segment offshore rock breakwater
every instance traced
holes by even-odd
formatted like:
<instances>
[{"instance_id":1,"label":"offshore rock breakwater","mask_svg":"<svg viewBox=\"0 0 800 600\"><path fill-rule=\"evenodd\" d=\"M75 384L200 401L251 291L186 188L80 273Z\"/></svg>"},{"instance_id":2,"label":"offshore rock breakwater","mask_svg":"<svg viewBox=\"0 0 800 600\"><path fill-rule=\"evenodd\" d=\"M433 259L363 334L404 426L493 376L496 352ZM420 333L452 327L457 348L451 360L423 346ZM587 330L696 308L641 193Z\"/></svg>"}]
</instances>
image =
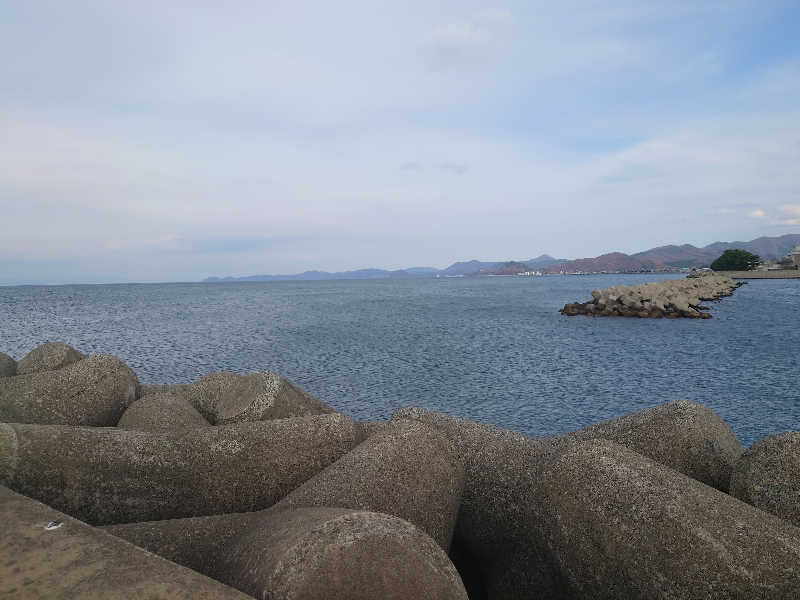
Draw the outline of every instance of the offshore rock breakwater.
<instances>
[{"instance_id":1,"label":"offshore rock breakwater","mask_svg":"<svg viewBox=\"0 0 800 600\"><path fill-rule=\"evenodd\" d=\"M629 286L620 285L592 291L592 300L585 303L567 303L560 311L563 315L612 316L652 318L712 318L701 302L716 300L731 295L735 289L743 284L727 276L714 273L691 274L687 278Z\"/></svg>"},{"instance_id":2,"label":"offshore rock breakwater","mask_svg":"<svg viewBox=\"0 0 800 600\"><path fill-rule=\"evenodd\" d=\"M672 402L551 438L539 438L414 407L399 410L388 421L357 423L275 373L214 373L188 385L141 386L135 374L115 357L86 357L65 345L47 344L19 362L0 353L0 520L0 595L18 598L155 598L386 599L791 598L800 597L800 469L797 432L765 438L746 451L725 422L707 407L684 401Z\"/></svg>"}]
</instances>

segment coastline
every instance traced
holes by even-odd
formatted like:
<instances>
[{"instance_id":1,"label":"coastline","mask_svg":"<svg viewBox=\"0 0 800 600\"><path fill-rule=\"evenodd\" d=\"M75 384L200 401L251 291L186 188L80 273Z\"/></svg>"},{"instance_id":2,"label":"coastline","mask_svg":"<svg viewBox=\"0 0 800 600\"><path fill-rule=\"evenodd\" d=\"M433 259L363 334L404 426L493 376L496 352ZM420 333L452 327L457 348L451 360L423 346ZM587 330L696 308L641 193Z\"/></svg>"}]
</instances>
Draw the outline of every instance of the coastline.
<instances>
[{"instance_id":1,"label":"coastline","mask_svg":"<svg viewBox=\"0 0 800 600\"><path fill-rule=\"evenodd\" d=\"M771 271L732 271L724 272L726 275L734 279L800 279L800 270L792 270Z\"/></svg>"}]
</instances>

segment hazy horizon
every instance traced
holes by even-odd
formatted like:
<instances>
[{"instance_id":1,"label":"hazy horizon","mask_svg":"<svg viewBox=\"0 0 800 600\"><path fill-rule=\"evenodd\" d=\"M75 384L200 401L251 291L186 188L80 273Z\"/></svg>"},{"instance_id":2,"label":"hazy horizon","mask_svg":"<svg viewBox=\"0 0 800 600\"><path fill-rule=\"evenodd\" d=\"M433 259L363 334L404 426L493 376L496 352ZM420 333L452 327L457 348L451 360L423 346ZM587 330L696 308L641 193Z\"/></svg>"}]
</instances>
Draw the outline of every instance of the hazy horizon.
<instances>
[{"instance_id":1,"label":"hazy horizon","mask_svg":"<svg viewBox=\"0 0 800 600\"><path fill-rule=\"evenodd\" d=\"M111 4L94 0L54 3L11 1L0 24L0 48L9 59L0 66L0 284L195 281L208 277L421 266L444 267L456 261L525 259L546 253L559 258L583 258L618 250L630 254L666 244L706 244L794 233L800 227L800 38L796 34L800 5L790 1L677 2L648 6L628 0L607 3L451 2L237 3L234 7L202 2Z\"/></svg>"},{"instance_id":2,"label":"hazy horizon","mask_svg":"<svg viewBox=\"0 0 800 600\"><path fill-rule=\"evenodd\" d=\"M476 257L453 260L444 265L420 264L389 269L380 265L372 265L347 268L336 271L314 268L309 268L294 272L278 273L257 272L239 273L211 273L196 279L179 279L164 281L134 280L102 281L65 281L61 282L41 281L0 282L0 286L53 285L83 285L157 283L198 283L210 278L217 278L222 279L228 277L238 278L256 276L291 276L311 272L321 272L336 273L375 269L388 271L421 268L432 268L443 271L448 267L457 263L475 261L489 263L493 262L500 263L514 261L525 262L545 256L566 261L595 257L555 257L544 252L543 254L526 258L513 257L495 258L486 258ZM754 240L714 240L718 242L728 243L737 242L748 242ZM616 250L607 250L596 256L617 252ZM671 245L681 246L689 242L683 242ZM701 248L708 245L689 244ZM789 235L800 235L800 233L790 232ZM653 248L646 248L636 252L642 252Z\"/></svg>"}]
</instances>

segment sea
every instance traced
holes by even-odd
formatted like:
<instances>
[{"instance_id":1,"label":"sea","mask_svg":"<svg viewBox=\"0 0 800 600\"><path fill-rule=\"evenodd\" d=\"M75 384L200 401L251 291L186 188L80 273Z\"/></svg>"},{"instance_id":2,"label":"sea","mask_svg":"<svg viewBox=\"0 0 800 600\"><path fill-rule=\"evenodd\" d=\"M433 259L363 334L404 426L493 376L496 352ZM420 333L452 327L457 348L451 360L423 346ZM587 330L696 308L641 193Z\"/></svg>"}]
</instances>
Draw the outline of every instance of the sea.
<instances>
[{"instance_id":1,"label":"sea","mask_svg":"<svg viewBox=\"0 0 800 600\"><path fill-rule=\"evenodd\" d=\"M746 447L768 435L800 428L800 280L752 280L722 300L709 303L712 320L566 317L557 312L566 302L587 301L593 289L668 279L676 276L654 275L566 276L364 280L37 286L0 287L0 349L18 359L44 341L63 341L86 353L115 354L127 363L144 383L187 383L216 371L249 372L267 370L278 372L336 409L358 420L386 420L399 407L418 406L539 436L550 436L681 398L708 405L727 422Z\"/></svg>"}]
</instances>

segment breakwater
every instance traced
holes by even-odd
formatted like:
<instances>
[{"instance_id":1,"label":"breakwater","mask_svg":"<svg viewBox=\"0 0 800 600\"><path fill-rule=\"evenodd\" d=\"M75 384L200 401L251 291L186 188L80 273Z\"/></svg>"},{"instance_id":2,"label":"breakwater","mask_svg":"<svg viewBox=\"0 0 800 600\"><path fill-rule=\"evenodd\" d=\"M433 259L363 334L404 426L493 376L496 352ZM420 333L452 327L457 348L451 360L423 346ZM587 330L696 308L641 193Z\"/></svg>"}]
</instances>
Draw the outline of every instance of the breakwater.
<instances>
[{"instance_id":1,"label":"breakwater","mask_svg":"<svg viewBox=\"0 0 800 600\"><path fill-rule=\"evenodd\" d=\"M0 545L0 592L17 597L84 598L472 598L790 598L800 596L800 463L797 459L798 434L771 436L745 450L726 423L708 407L685 401L672 402L551 438L538 438L412 406L398 411L387 421L355 422L275 373L215 373L186 385L142 386L133 371L114 357L86 356L66 346L47 344L19 362L0 353L0 513L5 529Z\"/></svg>"},{"instance_id":2,"label":"breakwater","mask_svg":"<svg viewBox=\"0 0 800 600\"><path fill-rule=\"evenodd\" d=\"M714 273L703 273L695 276L691 275L684 279L680 279L629 286L614 286L604 289L597 289L592 292L592 300L582 303L567 303L560 311L563 315L612 316L652 318L712 318L701 302L715 300L729 295L742 284L727 276Z\"/></svg>"}]
</instances>

